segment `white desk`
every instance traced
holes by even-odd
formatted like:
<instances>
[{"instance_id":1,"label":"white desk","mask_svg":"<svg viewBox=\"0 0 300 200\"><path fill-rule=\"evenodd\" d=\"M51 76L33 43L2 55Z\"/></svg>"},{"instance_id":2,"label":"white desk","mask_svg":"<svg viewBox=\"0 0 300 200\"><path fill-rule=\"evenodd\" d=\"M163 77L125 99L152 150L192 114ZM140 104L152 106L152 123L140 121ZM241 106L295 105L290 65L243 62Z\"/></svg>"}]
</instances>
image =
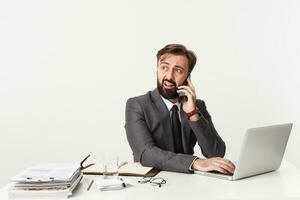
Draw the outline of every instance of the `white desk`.
<instances>
[{"instance_id":1,"label":"white desk","mask_svg":"<svg viewBox=\"0 0 300 200\"><path fill-rule=\"evenodd\" d=\"M281 168L277 171L236 181L229 181L202 176L194 174L188 174L169 172L160 172L157 176L162 177L168 182L160 188L156 186L152 186L148 183L142 184L138 183L139 177L124 177L124 181L133 185L122 190L108 191L103 192L96 189L95 183L88 192L87 188L92 178L96 176L85 176L71 198L75 200L90 200L94 199L117 200L152 200L159 199L166 200L173 199L188 200L196 198L199 199L266 199L274 200L285 199L300 199L300 170L287 162L283 162ZM6 190L6 186L0 190L0 199L3 200L9 199Z\"/></svg>"}]
</instances>

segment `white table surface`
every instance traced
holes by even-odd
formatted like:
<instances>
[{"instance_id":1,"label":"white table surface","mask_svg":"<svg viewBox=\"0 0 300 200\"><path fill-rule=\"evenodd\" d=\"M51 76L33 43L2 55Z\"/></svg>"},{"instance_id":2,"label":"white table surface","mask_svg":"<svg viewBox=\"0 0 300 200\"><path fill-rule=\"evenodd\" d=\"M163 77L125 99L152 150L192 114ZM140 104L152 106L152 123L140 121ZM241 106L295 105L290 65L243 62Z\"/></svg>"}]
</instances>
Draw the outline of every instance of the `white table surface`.
<instances>
[{"instance_id":1,"label":"white table surface","mask_svg":"<svg viewBox=\"0 0 300 200\"><path fill-rule=\"evenodd\" d=\"M94 183L89 191L86 190L91 180L97 178L97 176L84 176L84 177L78 187L70 198L76 200L102 199L109 200L138 200L149 200L160 199L164 200L185 199L273 199L277 200L286 199L296 199L300 200L300 170L288 162L284 161L279 170L261 175L248 178L236 181L230 181L213 178L195 174L187 174L161 171L156 177L162 177L168 182L160 188L156 186L153 186L148 183L142 184L138 183L139 177L123 177L124 181L132 185L122 190L106 191L101 191L97 189ZM3 200L9 199L7 195L6 186L0 189L0 199Z\"/></svg>"}]
</instances>

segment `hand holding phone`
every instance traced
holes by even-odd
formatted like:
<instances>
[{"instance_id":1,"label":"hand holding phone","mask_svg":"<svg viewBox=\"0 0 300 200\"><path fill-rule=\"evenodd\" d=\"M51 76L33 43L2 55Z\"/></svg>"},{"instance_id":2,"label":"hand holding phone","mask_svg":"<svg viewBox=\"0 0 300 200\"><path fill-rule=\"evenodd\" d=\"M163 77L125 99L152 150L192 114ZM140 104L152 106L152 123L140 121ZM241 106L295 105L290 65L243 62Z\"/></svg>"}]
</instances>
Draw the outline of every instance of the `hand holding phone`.
<instances>
[{"instance_id":1,"label":"hand holding phone","mask_svg":"<svg viewBox=\"0 0 300 200\"><path fill-rule=\"evenodd\" d=\"M178 92L178 97L179 99L178 100L180 103L185 102L189 99L188 98L184 92ZM187 78L182 85L186 85L187 87L188 84L187 79L191 77L190 76L189 74Z\"/></svg>"},{"instance_id":2,"label":"hand holding phone","mask_svg":"<svg viewBox=\"0 0 300 200\"><path fill-rule=\"evenodd\" d=\"M179 86L177 91L179 96L179 100L182 106L183 111L186 113L192 113L197 109L196 106L196 101L197 99L195 89L190 79L189 78L191 77L188 77L186 81L180 86ZM194 121L200 120L199 119L199 115L193 114L190 118L189 120ZM180 94L181 93L183 94Z\"/></svg>"}]
</instances>

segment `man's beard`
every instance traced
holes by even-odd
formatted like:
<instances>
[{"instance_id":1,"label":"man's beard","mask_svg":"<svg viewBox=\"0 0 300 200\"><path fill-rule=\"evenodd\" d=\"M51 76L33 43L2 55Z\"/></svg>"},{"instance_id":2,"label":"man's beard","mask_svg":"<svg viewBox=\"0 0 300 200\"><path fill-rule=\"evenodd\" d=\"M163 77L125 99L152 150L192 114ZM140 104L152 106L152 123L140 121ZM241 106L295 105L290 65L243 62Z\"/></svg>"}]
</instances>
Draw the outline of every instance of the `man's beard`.
<instances>
[{"instance_id":1,"label":"man's beard","mask_svg":"<svg viewBox=\"0 0 300 200\"><path fill-rule=\"evenodd\" d=\"M176 85L175 81L166 79L164 79L163 78L162 83L161 85L157 79L157 88L161 96L166 99L174 99L178 98L177 88ZM164 81L167 81L173 83L175 87L172 89L165 89L163 85Z\"/></svg>"}]
</instances>

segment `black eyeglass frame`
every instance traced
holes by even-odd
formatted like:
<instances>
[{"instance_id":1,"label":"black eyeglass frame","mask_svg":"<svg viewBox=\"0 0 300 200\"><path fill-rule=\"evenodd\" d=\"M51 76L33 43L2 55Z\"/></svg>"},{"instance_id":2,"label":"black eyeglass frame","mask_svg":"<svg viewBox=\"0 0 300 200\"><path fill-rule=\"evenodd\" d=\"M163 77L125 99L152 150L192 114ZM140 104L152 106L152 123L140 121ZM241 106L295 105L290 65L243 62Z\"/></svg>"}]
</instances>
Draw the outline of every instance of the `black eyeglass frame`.
<instances>
[{"instance_id":1,"label":"black eyeglass frame","mask_svg":"<svg viewBox=\"0 0 300 200\"><path fill-rule=\"evenodd\" d=\"M157 186L161 187L164 184L166 184L166 180L161 177L142 177L138 182L142 184L150 182L149 183L153 186Z\"/></svg>"}]
</instances>

